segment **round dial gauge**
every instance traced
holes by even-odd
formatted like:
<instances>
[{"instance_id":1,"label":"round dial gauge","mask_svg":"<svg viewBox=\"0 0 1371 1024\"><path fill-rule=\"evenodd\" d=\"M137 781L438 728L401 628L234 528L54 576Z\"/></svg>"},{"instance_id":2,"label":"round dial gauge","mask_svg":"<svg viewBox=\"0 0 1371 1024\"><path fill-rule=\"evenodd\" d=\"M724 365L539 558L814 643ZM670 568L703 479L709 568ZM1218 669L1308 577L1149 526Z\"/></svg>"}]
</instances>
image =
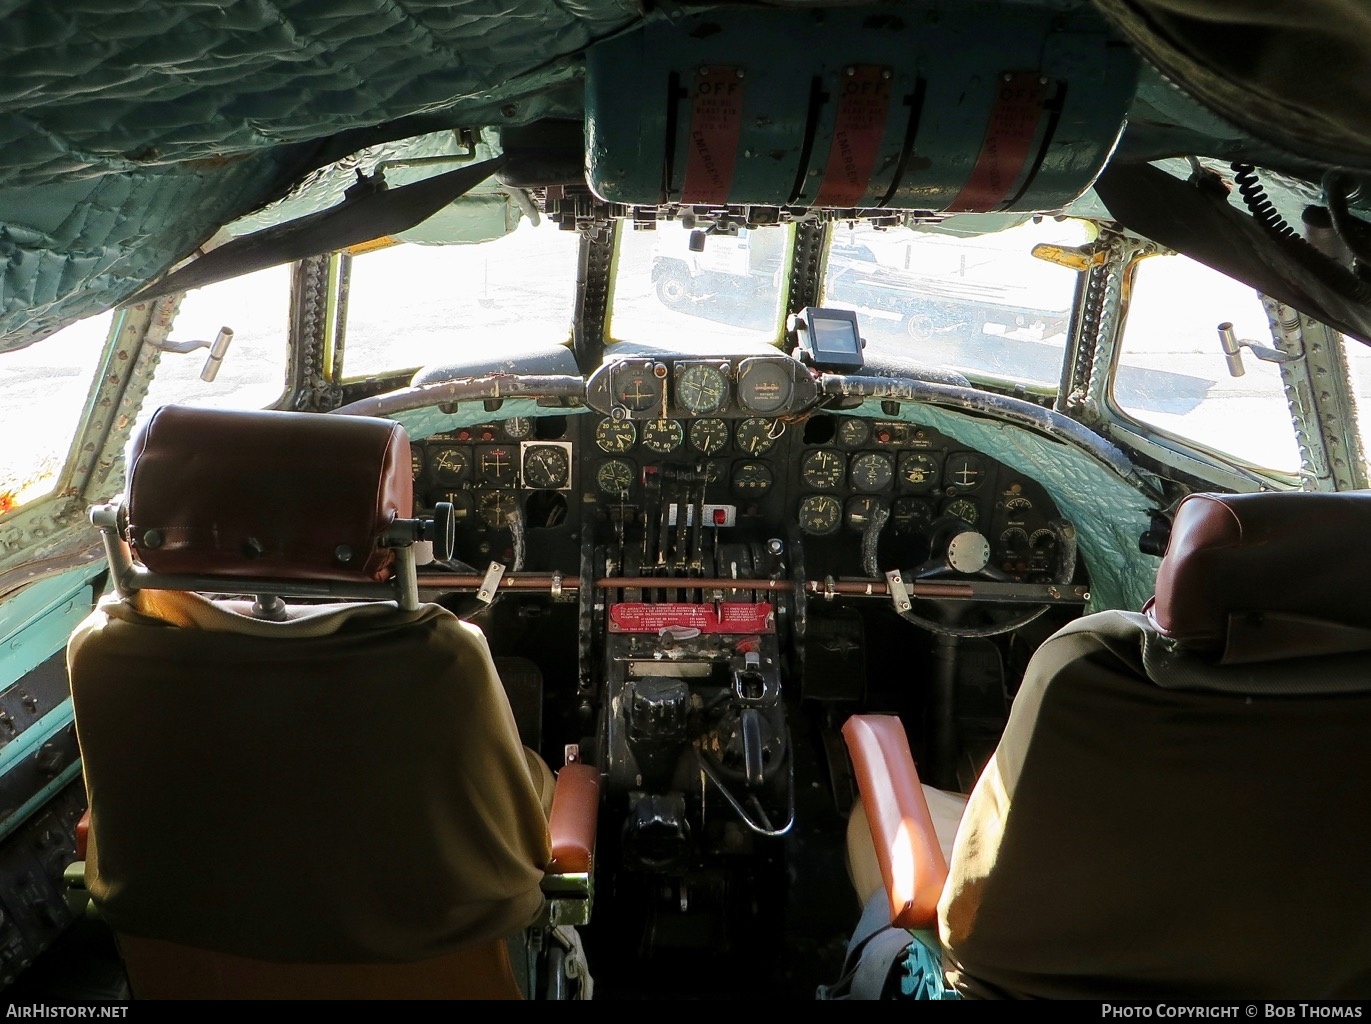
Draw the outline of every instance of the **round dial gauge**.
<instances>
[{"instance_id":1,"label":"round dial gauge","mask_svg":"<svg viewBox=\"0 0 1371 1024\"><path fill-rule=\"evenodd\" d=\"M515 483L515 473L516 463L515 452L512 448L503 445L484 446L477 449L477 469L479 481L486 486L501 487L512 487Z\"/></svg>"},{"instance_id":2,"label":"round dial gauge","mask_svg":"<svg viewBox=\"0 0 1371 1024\"><path fill-rule=\"evenodd\" d=\"M982 483L985 475L985 468L982 459L975 455L967 453L957 453L948 457L944 470L944 481L947 486L954 486L963 491L974 490Z\"/></svg>"},{"instance_id":3,"label":"round dial gauge","mask_svg":"<svg viewBox=\"0 0 1371 1024\"><path fill-rule=\"evenodd\" d=\"M680 448L684 440L684 430L680 422L672 419L655 419L643 422L641 444L646 448L654 452L665 454L673 452Z\"/></svg>"},{"instance_id":4,"label":"round dial gauge","mask_svg":"<svg viewBox=\"0 0 1371 1024\"><path fill-rule=\"evenodd\" d=\"M512 494L504 492L486 492L481 495L478 502L481 516L487 525L493 528L509 528L508 516L517 511L518 506L516 497Z\"/></svg>"},{"instance_id":5,"label":"round dial gauge","mask_svg":"<svg viewBox=\"0 0 1371 1024\"><path fill-rule=\"evenodd\" d=\"M720 419L700 419L692 422L688 431L688 438L691 448L703 454L712 455L721 451L727 446L729 439L729 429L727 423Z\"/></svg>"},{"instance_id":6,"label":"round dial gauge","mask_svg":"<svg viewBox=\"0 0 1371 1024\"><path fill-rule=\"evenodd\" d=\"M939 468L937 460L931 455L921 452L904 452L899 457L897 474L902 488L909 491L924 492L931 490L937 485L939 478Z\"/></svg>"},{"instance_id":7,"label":"round dial gauge","mask_svg":"<svg viewBox=\"0 0 1371 1024\"><path fill-rule=\"evenodd\" d=\"M1029 547L1029 538L1027 533L1024 529L1017 527L1008 528L1000 535L999 543L1006 555L1013 556L1021 554Z\"/></svg>"},{"instance_id":8,"label":"round dial gauge","mask_svg":"<svg viewBox=\"0 0 1371 1024\"><path fill-rule=\"evenodd\" d=\"M436 501L443 501L452 505L453 509L452 517L455 524L459 526L470 522L475 506L475 502L471 492L458 490L441 492L436 497Z\"/></svg>"},{"instance_id":9,"label":"round dial gauge","mask_svg":"<svg viewBox=\"0 0 1371 1024\"><path fill-rule=\"evenodd\" d=\"M595 442L601 450L610 453L625 453L631 449L637 438L637 430L632 420L619 420L609 417L600 419L595 431Z\"/></svg>"},{"instance_id":10,"label":"round dial gauge","mask_svg":"<svg viewBox=\"0 0 1371 1024\"><path fill-rule=\"evenodd\" d=\"M436 481L441 484L451 485L463 482L467 476L471 467L471 461L467 450L455 447L446 447L433 450L430 454L430 460Z\"/></svg>"},{"instance_id":11,"label":"round dial gauge","mask_svg":"<svg viewBox=\"0 0 1371 1024\"><path fill-rule=\"evenodd\" d=\"M1004 502L1006 512L1015 517L1020 517L1032 511L1033 505L1030 499L1016 493L1007 497Z\"/></svg>"},{"instance_id":12,"label":"round dial gauge","mask_svg":"<svg viewBox=\"0 0 1371 1024\"><path fill-rule=\"evenodd\" d=\"M848 529L858 532L864 532L870 523L872 511L881 504L881 499L873 496L858 496L848 500L845 510L845 522Z\"/></svg>"},{"instance_id":13,"label":"round dial gauge","mask_svg":"<svg viewBox=\"0 0 1371 1024\"><path fill-rule=\"evenodd\" d=\"M743 361L738 380L738 401L744 408L757 413L774 413L784 408L790 400L793 388L790 370L785 361L760 358Z\"/></svg>"},{"instance_id":14,"label":"round dial gauge","mask_svg":"<svg viewBox=\"0 0 1371 1024\"><path fill-rule=\"evenodd\" d=\"M611 459L601 464L596 474L596 482L598 489L603 493L618 498L625 498L633 485L634 473L633 467L626 461L619 459Z\"/></svg>"},{"instance_id":15,"label":"round dial gauge","mask_svg":"<svg viewBox=\"0 0 1371 1024\"><path fill-rule=\"evenodd\" d=\"M916 534L925 532L934 517L933 505L926 499L915 497L901 497L895 501L892 507L892 522L897 532L903 534Z\"/></svg>"},{"instance_id":16,"label":"round dial gauge","mask_svg":"<svg viewBox=\"0 0 1371 1024\"><path fill-rule=\"evenodd\" d=\"M732 488L739 496L758 497L769 491L774 481L772 471L765 463L754 461L746 461L737 464L734 468L732 478Z\"/></svg>"},{"instance_id":17,"label":"round dial gauge","mask_svg":"<svg viewBox=\"0 0 1371 1024\"><path fill-rule=\"evenodd\" d=\"M523 440L529 438L532 434L533 428L532 419L525 417L516 417L505 420L502 425L504 431L507 437L517 440Z\"/></svg>"},{"instance_id":18,"label":"round dial gauge","mask_svg":"<svg viewBox=\"0 0 1371 1024\"><path fill-rule=\"evenodd\" d=\"M955 516L971 526L978 522L980 511L978 505L970 499L958 498L947 503L942 510L944 514Z\"/></svg>"},{"instance_id":19,"label":"round dial gauge","mask_svg":"<svg viewBox=\"0 0 1371 1024\"><path fill-rule=\"evenodd\" d=\"M846 448L858 448L866 444L871 434L871 428L868 421L857 418L845 418L839 422L836 433L838 444Z\"/></svg>"},{"instance_id":20,"label":"round dial gauge","mask_svg":"<svg viewBox=\"0 0 1371 1024\"><path fill-rule=\"evenodd\" d=\"M411 445L411 454L412 476L416 481L421 477L424 467L424 453L422 447L417 445Z\"/></svg>"},{"instance_id":21,"label":"round dial gauge","mask_svg":"<svg viewBox=\"0 0 1371 1024\"><path fill-rule=\"evenodd\" d=\"M842 507L836 498L828 495L809 495L801 501L798 512L798 524L801 530L807 534L819 536L831 534L837 531L842 521Z\"/></svg>"},{"instance_id":22,"label":"round dial gauge","mask_svg":"<svg viewBox=\"0 0 1371 1024\"><path fill-rule=\"evenodd\" d=\"M528 446L524 452L523 463L523 479L525 486L540 489L559 489L568 486L570 481L570 460L567 450L561 445L544 444Z\"/></svg>"},{"instance_id":23,"label":"round dial gauge","mask_svg":"<svg viewBox=\"0 0 1371 1024\"><path fill-rule=\"evenodd\" d=\"M676 381L675 394L678 403L686 410L695 416L705 416L716 412L723 406L728 394L727 378L717 366L706 364L690 364L680 371Z\"/></svg>"},{"instance_id":24,"label":"round dial gauge","mask_svg":"<svg viewBox=\"0 0 1371 1024\"><path fill-rule=\"evenodd\" d=\"M622 370L614 379L614 391L616 400L624 407L635 412L641 412L660 405L662 399L660 382L649 368L635 368Z\"/></svg>"},{"instance_id":25,"label":"round dial gauge","mask_svg":"<svg viewBox=\"0 0 1371 1024\"><path fill-rule=\"evenodd\" d=\"M736 430L736 443L739 448L749 454L758 455L765 453L772 447L783 431L783 425L763 418L749 418L741 421Z\"/></svg>"},{"instance_id":26,"label":"round dial gauge","mask_svg":"<svg viewBox=\"0 0 1371 1024\"><path fill-rule=\"evenodd\" d=\"M814 490L831 491L838 489L843 480L846 468L844 457L837 453L826 449L818 449L808 453L801 462L801 478L804 485Z\"/></svg>"},{"instance_id":27,"label":"round dial gauge","mask_svg":"<svg viewBox=\"0 0 1371 1024\"><path fill-rule=\"evenodd\" d=\"M874 493L887 489L894 479L894 465L890 456L877 452L867 452L855 457L852 462L850 472L851 487L855 490L865 493Z\"/></svg>"}]
</instances>

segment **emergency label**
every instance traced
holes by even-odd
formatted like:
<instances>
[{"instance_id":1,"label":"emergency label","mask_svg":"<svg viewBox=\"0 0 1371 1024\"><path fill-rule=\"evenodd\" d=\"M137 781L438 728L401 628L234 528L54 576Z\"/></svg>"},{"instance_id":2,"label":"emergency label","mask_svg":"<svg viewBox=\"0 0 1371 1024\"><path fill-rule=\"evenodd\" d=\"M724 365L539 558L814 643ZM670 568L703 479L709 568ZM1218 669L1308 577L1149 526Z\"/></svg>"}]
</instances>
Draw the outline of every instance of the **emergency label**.
<instances>
[{"instance_id":1,"label":"emergency label","mask_svg":"<svg viewBox=\"0 0 1371 1024\"><path fill-rule=\"evenodd\" d=\"M681 602L651 603L625 602L611 605L609 631L617 633L657 633L668 627L696 628L703 633L774 633L775 622L772 604L765 602L743 602L689 603Z\"/></svg>"}]
</instances>

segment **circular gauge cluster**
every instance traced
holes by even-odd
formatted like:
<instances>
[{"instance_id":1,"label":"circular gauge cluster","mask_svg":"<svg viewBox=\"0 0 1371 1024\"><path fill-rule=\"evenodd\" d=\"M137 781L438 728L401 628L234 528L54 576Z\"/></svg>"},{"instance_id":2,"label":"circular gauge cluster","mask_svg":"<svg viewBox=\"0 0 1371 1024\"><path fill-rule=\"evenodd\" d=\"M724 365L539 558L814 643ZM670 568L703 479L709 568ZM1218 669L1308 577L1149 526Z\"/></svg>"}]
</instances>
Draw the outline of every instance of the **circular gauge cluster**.
<instances>
[{"instance_id":1,"label":"circular gauge cluster","mask_svg":"<svg viewBox=\"0 0 1371 1024\"><path fill-rule=\"evenodd\" d=\"M523 482L525 487L540 489L562 489L570 486L571 474L570 446L558 443L531 443L525 447L523 454Z\"/></svg>"},{"instance_id":2,"label":"circular gauge cluster","mask_svg":"<svg viewBox=\"0 0 1371 1024\"><path fill-rule=\"evenodd\" d=\"M756 413L774 414L786 408L794 392L794 380L791 368L785 360L770 358L757 357L744 360L739 366L738 381L738 403L745 409Z\"/></svg>"},{"instance_id":3,"label":"circular gauge cluster","mask_svg":"<svg viewBox=\"0 0 1371 1024\"><path fill-rule=\"evenodd\" d=\"M709 416L722 409L729 398L728 366L708 363L678 363L675 368L675 396L677 404L686 412L695 416Z\"/></svg>"}]
</instances>

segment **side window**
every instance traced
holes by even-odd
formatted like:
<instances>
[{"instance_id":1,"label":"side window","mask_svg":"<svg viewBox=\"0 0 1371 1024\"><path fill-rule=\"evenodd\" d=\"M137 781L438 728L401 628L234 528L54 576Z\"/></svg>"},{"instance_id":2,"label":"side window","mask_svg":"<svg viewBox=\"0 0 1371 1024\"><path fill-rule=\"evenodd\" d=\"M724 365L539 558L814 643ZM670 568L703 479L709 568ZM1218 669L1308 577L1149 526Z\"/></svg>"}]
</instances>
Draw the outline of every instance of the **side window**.
<instances>
[{"instance_id":1,"label":"side window","mask_svg":"<svg viewBox=\"0 0 1371 1024\"><path fill-rule=\"evenodd\" d=\"M1232 377L1219 344L1218 325L1230 322L1239 339L1251 339L1269 348L1273 344L1266 314L1256 291L1180 254L1146 257L1136 266L1112 384L1112 402L1123 415L1196 447L1232 456L1260 469L1292 474L1299 472L1298 444L1278 365L1243 351L1244 374Z\"/></svg>"},{"instance_id":2,"label":"side window","mask_svg":"<svg viewBox=\"0 0 1371 1024\"><path fill-rule=\"evenodd\" d=\"M81 420L82 413L114 316L112 311L83 320L23 349L0 353L0 437L4 438L0 470L0 515L49 493L55 484Z\"/></svg>"},{"instance_id":3,"label":"side window","mask_svg":"<svg viewBox=\"0 0 1371 1024\"><path fill-rule=\"evenodd\" d=\"M233 408L265 408L280 399L286 387L291 267L285 264L188 292L183 298L168 340L179 343L196 340L213 341L222 326L230 328L235 334L213 382L201 379L208 351L202 347L186 353L162 352L139 416L142 423L153 410L165 404L186 404Z\"/></svg>"},{"instance_id":4,"label":"side window","mask_svg":"<svg viewBox=\"0 0 1371 1024\"><path fill-rule=\"evenodd\" d=\"M1367 477L1371 480L1371 346L1352 338L1343 337L1343 344L1349 375L1363 457L1363 469Z\"/></svg>"}]
</instances>

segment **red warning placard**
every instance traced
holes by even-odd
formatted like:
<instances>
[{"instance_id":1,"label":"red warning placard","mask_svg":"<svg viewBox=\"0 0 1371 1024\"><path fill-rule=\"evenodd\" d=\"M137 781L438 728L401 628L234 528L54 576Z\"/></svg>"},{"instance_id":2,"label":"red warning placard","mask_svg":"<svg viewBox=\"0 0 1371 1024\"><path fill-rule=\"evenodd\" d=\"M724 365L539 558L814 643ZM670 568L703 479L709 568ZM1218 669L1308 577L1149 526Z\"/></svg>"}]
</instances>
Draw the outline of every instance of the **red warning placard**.
<instances>
[{"instance_id":1,"label":"red warning placard","mask_svg":"<svg viewBox=\"0 0 1371 1024\"><path fill-rule=\"evenodd\" d=\"M768 602L672 603L651 603L624 602L611 605L609 612L609 632L656 633L667 627L697 628L703 633L774 633L775 623L772 605Z\"/></svg>"},{"instance_id":2,"label":"red warning placard","mask_svg":"<svg viewBox=\"0 0 1371 1024\"><path fill-rule=\"evenodd\" d=\"M947 212L983 212L992 210L1005 199L1024 169L1044 108L1049 83L1037 72L1020 72L1003 74L990 115L982 147L969 178L950 206Z\"/></svg>"},{"instance_id":3,"label":"red warning placard","mask_svg":"<svg viewBox=\"0 0 1371 1024\"><path fill-rule=\"evenodd\" d=\"M697 69L691 91L691 117L686 141L687 157L680 202L688 204L719 205L727 203L734 176L742 124L744 73L740 67L713 65Z\"/></svg>"},{"instance_id":4,"label":"red warning placard","mask_svg":"<svg viewBox=\"0 0 1371 1024\"><path fill-rule=\"evenodd\" d=\"M846 68L841 80L833 137L821 186L813 204L818 206L853 207L860 203L869 190L871 177L885 131L894 75L888 67L866 65Z\"/></svg>"}]
</instances>

